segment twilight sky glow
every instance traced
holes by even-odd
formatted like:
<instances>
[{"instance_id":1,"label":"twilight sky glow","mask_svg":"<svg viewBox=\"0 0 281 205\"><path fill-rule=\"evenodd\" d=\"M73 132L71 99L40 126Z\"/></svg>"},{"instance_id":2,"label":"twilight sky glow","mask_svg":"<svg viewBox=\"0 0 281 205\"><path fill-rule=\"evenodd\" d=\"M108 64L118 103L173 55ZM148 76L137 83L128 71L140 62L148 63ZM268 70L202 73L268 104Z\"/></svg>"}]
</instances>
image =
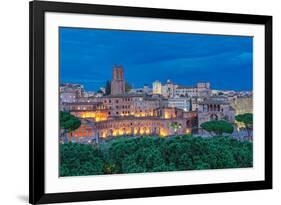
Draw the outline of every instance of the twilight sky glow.
<instances>
[{"instance_id":1,"label":"twilight sky glow","mask_svg":"<svg viewBox=\"0 0 281 205\"><path fill-rule=\"evenodd\" d=\"M145 83L151 87L152 82L156 80L165 82L169 79L177 84L190 86L199 81L206 81L211 82L212 89L247 90L252 90L253 78L253 37L189 34L180 34L172 33L152 32L109 30L92 29L70 28L61 27L59 31L60 39L60 78L61 82L78 83L84 84L86 90L95 91L104 85L106 80L111 79L113 64L123 65L125 78L129 82L135 87L142 87Z\"/></svg>"}]
</instances>

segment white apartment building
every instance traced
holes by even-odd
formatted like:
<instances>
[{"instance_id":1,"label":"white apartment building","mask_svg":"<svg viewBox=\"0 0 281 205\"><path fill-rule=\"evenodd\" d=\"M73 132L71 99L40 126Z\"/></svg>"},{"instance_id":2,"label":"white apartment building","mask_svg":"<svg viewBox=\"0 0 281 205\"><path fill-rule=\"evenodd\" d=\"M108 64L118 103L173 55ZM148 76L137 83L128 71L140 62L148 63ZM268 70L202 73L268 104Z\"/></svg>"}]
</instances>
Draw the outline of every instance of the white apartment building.
<instances>
[{"instance_id":1,"label":"white apartment building","mask_svg":"<svg viewBox=\"0 0 281 205\"><path fill-rule=\"evenodd\" d=\"M168 101L168 107L177 108L181 109L185 111L189 111L191 107L190 106L190 99L185 97L176 97L172 98L169 98Z\"/></svg>"}]
</instances>

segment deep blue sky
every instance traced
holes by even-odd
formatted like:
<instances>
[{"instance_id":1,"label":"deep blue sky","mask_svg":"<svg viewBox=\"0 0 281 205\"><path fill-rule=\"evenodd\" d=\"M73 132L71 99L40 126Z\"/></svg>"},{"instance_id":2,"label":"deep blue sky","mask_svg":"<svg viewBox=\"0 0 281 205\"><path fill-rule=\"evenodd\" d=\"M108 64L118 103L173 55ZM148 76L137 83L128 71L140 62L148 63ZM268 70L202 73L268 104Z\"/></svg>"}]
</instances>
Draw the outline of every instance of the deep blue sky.
<instances>
[{"instance_id":1,"label":"deep blue sky","mask_svg":"<svg viewBox=\"0 0 281 205\"><path fill-rule=\"evenodd\" d=\"M123 65L125 74L125 79L135 87L141 87L145 84L151 85L153 81L158 80L164 83L169 79L178 84L183 85L192 85L199 81L210 81L213 89L252 90L253 76L253 61L252 57L253 49L253 41L252 37L189 34L179 34L173 33L130 31L69 28L60 28L59 32L60 38L60 78L61 82L81 83L85 85L86 90L96 90L103 86L106 80L111 79L112 73L112 68L114 64L119 64Z\"/></svg>"}]
</instances>

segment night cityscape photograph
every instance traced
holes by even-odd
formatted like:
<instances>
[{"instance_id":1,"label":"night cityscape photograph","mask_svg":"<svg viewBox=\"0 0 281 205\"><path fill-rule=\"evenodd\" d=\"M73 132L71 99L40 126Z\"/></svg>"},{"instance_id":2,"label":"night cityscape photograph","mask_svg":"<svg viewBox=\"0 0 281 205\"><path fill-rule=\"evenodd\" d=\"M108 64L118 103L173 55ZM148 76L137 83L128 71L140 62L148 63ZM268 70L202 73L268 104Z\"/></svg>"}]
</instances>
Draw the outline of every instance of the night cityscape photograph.
<instances>
[{"instance_id":1,"label":"night cityscape photograph","mask_svg":"<svg viewBox=\"0 0 281 205\"><path fill-rule=\"evenodd\" d=\"M58 138L60 149L60 177L77 176L179 171L245 168L253 168L253 38L249 36L237 36L139 31L59 27L59 66L60 70L59 105L59 114L60 130Z\"/></svg>"}]
</instances>

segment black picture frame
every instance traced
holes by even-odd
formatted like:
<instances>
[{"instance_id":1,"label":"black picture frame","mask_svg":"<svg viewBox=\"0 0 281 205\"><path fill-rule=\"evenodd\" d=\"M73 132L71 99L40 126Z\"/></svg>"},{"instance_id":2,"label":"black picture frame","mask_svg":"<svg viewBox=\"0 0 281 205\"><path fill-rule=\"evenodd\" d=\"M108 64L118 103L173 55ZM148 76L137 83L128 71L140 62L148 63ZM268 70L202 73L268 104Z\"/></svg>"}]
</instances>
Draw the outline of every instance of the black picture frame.
<instances>
[{"instance_id":1,"label":"black picture frame","mask_svg":"<svg viewBox=\"0 0 281 205\"><path fill-rule=\"evenodd\" d=\"M29 203L35 204L98 200L115 199L145 197L192 194L252 190L268 189L272 189L272 16L238 14L207 12L146 8L85 4L54 2L32 1L29 6L30 16L30 40L30 60L30 87L30 114L30 129L30 137L29 150L30 154L29 175ZM265 180L261 181L253 181L229 183L190 185L161 187L126 189L116 190L94 191L63 193L45 193L45 171L44 158L45 148L44 144L45 102L45 76L44 67L45 63L44 54L44 38L45 12L57 12L68 13L114 15L120 16L143 17L170 19L195 20L203 21L251 24L259 24L265 26L265 134Z\"/></svg>"}]
</instances>

